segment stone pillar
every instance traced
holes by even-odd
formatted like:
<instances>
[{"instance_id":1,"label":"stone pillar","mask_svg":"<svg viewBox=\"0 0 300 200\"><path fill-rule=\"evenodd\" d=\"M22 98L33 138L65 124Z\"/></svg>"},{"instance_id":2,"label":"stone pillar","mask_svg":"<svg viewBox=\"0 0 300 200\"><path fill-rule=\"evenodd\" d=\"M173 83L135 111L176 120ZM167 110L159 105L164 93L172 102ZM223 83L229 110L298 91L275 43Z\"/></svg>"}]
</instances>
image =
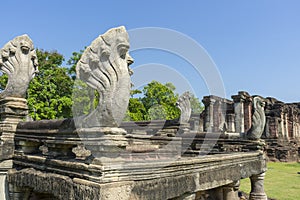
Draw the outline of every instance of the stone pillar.
<instances>
[{"instance_id":1,"label":"stone pillar","mask_svg":"<svg viewBox=\"0 0 300 200\"><path fill-rule=\"evenodd\" d=\"M297 128L299 127L297 127L298 117L297 118L298 114L295 110L293 113L292 128L292 135L293 139L296 139L298 130Z\"/></svg>"},{"instance_id":2,"label":"stone pillar","mask_svg":"<svg viewBox=\"0 0 300 200\"><path fill-rule=\"evenodd\" d=\"M9 192L8 190L7 175L7 171L12 168L12 161L11 159L9 160L5 160L0 162L0 199L3 200L9 199L8 196Z\"/></svg>"},{"instance_id":3,"label":"stone pillar","mask_svg":"<svg viewBox=\"0 0 300 200\"><path fill-rule=\"evenodd\" d=\"M281 136L283 139L285 137L284 126L284 122L283 113L281 113L281 115L278 121L279 121L278 125L278 129L279 131L278 130L279 136Z\"/></svg>"},{"instance_id":4,"label":"stone pillar","mask_svg":"<svg viewBox=\"0 0 300 200\"><path fill-rule=\"evenodd\" d=\"M10 200L28 200L29 198L31 193L31 189L27 188L22 188L9 184L9 189L10 193L9 194L8 193L6 198Z\"/></svg>"},{"instance_id":5,"label":"stone pillar","mask_svg":"<svg viewBox=\"0 0 300 200\"><path fill-rule=\"evenodd\" d=\"M278 117L272 117L268 116L266 117L268 124L269 127L268 130L266 126L266 131L270 132L269 133L269 137L275 138L274 137L278 138L276 137L281 137L280 133L281 134L282 134L281 131L279 124L280 124L280 118Z\"/></svg>"},{"instance_id":6,"label":"stone pillar","mask_svg":"<svg viewBox=\"0 0 300 200\"><path fill-rule=\"evenodd\" d=\"M224 132L228 132L228 123L226 121L226 114L227 106L225 100L226 99L222 99L219 103L218 118L218 126L217 126L219 130L216 131L219 131Z\"/></svg>"},{"instance_id":7,"label":"stone pillar","mask_svg":"<svg viewBox=\"0 0 300 200\"><path fill-rule=\"evenodd\" d=\"M251 99L250 95L246 94L245 96L244 107L244 131L246 132L251 128L252 122L252 97Z\"/></svg>"},{"instance_id":8,"label":"stone pillar","mask_svg":"<svg viewBox=\"0 0 300 200\"><path fill-rule=\"evenodd\" d=\"M263 135L265 138L269 138L271 134L270 133L270 129L271 117L270 116L266 116L266 121L265 130L263 134Z\"/></svg>"},{"instance_id":9,"label":"stone pillar","mask_svg":"<svg viewBox=\"0 0 300 200\"><path fill-rule=\"evenodd\" d=\"M262 173L257 175L253 175L250 177L251 183L251 190L249 199L252 200L267 200L267 197L264 190L264 181L265 173Z\"/></svg>"},{"instance_id":10,"label":"stone pillar","mask_svg":"<svg viewBox=\"0 0 300 200\"><path fill-rule=\"evenodd\" d=\"M239 200L238 193L238 191L240 183L241 182L238 181L234 182L225 186L223 186L223 200Z\"/></svg>"},{"instance_id":11,"label":"stone pillar","mask_svg":"<svg viewBox=\"0 0 300 200\"><path fill-rule=\"evenodd\" d=\"M219 200L239 200L238 193L240 183L238 180L227 185L212 189L208 191L208 192L210 199Z\"/></svg>"},{"instance_id":12,"label":"stone pillar","mask_svg":"<svg viewBox=\"0 0 300 200\"><path fill-rule=\"evenodd\" d=\"M243 133L244 131L244 100L246 100L242 97L244 96L239 95L233 96L232 97L234 101L234 105L235 119L235 131L239 133Z\"/></svg>"},{"instance_id":13,"label":"stone pillar","mask_svg":"<svg viewBox=\"0 0 300 200\"><path fill-rule=\"evenodd\" d=\"M294 137L296 139L298 139L299 135L299 126L298 119L297 117L294 125L295 126Z\"/></svg>"},{"instance_id":14,"label":"stone pillar","mask_svg":"<svg viewBox=\"0 0 300 200\"><path fill-rule=\"evenodd\" d=\"M210 96L207 96L203 98L202 102L204 103L205 107L205 113L204 130L206 132L212 132L214 124L214 104L216 100L211 98Z\"/></svg>"},{"instance_id":15,"label":"stone pillar","mask_svg":"<svg viewBox=\"0 0 300 200\"><path fill-rule=\"evenodd\" d=\"M210 199L219 200L224 200L223 195L223 187L217 187L219 188L215 188L208 191L208 192Z\"/></svg>"},{"instance_id":16,"label":"stone pillar","mask_svg":"<svg viewBox=\"0 0 300 200\"><path fill-rule=\"evenodd\" d=\"M6 178L8 170L12 168L12 159L14 152L14 136L18 122L19 122L27 115L28 111L27 103L26 99L20 98L7 97L0 100L0 137L2 142L0 145L0 199L3 200L9 199L7 197L8 193L7 182Z\"/></svg>"},{"instance_id":17,"label":"stone pillar","mask_svg":"<svg viewBox=\"0 0 300 200\"><path fill-rule=\"evenodd\" d=\"M252 106L252 99L250 95L247 92L241 91L237 93L239 94L237 95L233 95L232 98L234 102L235 123L235 131L239 133L243 133L248 130L251 126L252 120L251 121L252 114L252 110L251 112ZM245 129L246 127L246 131Z\"/></svg>"},{"instance_id":18,"label":"stone pillar","mask_svg":"<svg viewBox=\"0 0 300 200\"><path fill-rule=\"evenodd\" d=\"M227 118L228 130L227 132L235 132L235 121L234 114L227 114Z\"/></svg>"},{"instance_id":19,"label":"stone pillar","mask_svg":"<svg viewBox=\"0 0 300 200\"><path fill-rule=\"evenodd\" d=\"M284 130L285 136L288 140L289 138L288 123L288 118L287 113L284 113Z\"/></svg>"}]
</instances>

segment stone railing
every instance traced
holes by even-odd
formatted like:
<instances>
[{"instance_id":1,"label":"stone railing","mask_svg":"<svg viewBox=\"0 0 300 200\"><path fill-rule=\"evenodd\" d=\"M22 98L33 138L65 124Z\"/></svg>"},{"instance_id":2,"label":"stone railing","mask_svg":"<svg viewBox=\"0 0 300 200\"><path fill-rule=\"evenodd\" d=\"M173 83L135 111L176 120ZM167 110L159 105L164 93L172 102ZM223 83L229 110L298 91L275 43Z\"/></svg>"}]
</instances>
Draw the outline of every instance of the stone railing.
<instances>
[{"instance_id":1,"label":"stone railing","mask_svg":"<svg viewBox=\"0 0 300 200\"><path fill-rule=\"evenodd\" d=\"M211 133L208 138L203 134L183 134L178 137L174 137L139 134L129 134L125 136L126 141L124 147L108 153L105 158L99 155L105 155L102 148L106 145L98 143L104 140L105 136L81 138L72 120L50 120L48 121L24 122L19 123L15 135L15 142L16 146L14 158L14 169L10 171L8 180L12 185L11 196L16 199L26 196L34 195L38 197L46 193L60 199L89 199L93 197L100 199L167 199L210 195L211 198L237 199L238 181L242 178L250 177L254 185L259 184L263 180L263 176L266 169L264 154L257 149L261 144L245 140L225 138L221 135ZM199 156L198 146L205 145L204 140L210 144L214 141L215 145L208 155ZM264 199L262 188L255 189L253 185L252 199ZM182 155L181 151L190 140L193 141ZM152 123L152 127L159 127L161 122ZM130 123L124 123L123 127L129 128ZM169 128L176 128L173 122ZM233 149L224 150L229 145ZM168 128L167 124L161 132ZM215 146L218 146L218 151L215 151ZM217 141L216 136L221 136ZM63 184L57 186L58 182ZM92 156L97 154L99 157Z\"/></svg>"}]
</instances>

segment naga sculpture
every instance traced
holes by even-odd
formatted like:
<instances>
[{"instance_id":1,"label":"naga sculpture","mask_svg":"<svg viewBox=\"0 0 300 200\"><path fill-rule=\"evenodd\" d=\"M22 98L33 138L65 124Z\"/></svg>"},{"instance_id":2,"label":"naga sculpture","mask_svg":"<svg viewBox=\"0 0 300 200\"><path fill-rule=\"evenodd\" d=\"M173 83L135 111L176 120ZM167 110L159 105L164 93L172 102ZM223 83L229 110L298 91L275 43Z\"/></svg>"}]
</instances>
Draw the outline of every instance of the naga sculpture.
<instances>
[{"instance_id":1,"label":"naga sculpture","mask_svg":"<svg viewBox=\"0 0 300 200\"><path fill-rule=\"evenodd\" d=\"M38 71L38 65L36 53L34 49L33 43L30 38L26 35L22 35L15 38L6 44L0 51L0 70L8 75L8 81L5 90L0 94L0 98L10 97L14 97L25 98L27 90L29 83L34 76Z\"/></svg>"},{"instance_id":2,"label":"naga sculpture","mask_svg":"<svg viewBox=\"0 0 300 200\"><path fill-rule=\"evenodd\" d=\"M129 65L133 63L133 60L128 53L129 47L129 38L124 26L121 27L113 28L108 31L94 40L90 46L86 48L81 58L77 64L76 69L78 78L87 83L87 85L99 93L99 102L97 107L90 113L79 120L80 122L79 126L84 127L118 127L125 115L130 96L131 82L130 76L133 72L129 69Z\"/></svg>"},{"instance_id":3,"label":"naga sculpture","mask_svg":"<svg viewBox=\"0 0 300 200\"><path fill-rule=\"evenodd\" d=\"M191 96L189 92L186 92L181 95L176 103L176 105L180 110L181 111L180 120L179 120L181 124L186 123L188 123L189 120L191 115L191 105L190 100Z\"/></svg>"},{"instance_id":4,"label":"naga sculpture","mask_svg":"<svg viewBox=\"0 0 300 200\"><path fill-rule=\"evenodd\" d=\"M265 127L266 119L264 110L265 104L264 100L262 97L256 96L253 99L253 109L252 122L250 130L247 132L246 136L248 139L255 140L259 140L261 137L263 133Z\"/></svg>"}]
</instances>

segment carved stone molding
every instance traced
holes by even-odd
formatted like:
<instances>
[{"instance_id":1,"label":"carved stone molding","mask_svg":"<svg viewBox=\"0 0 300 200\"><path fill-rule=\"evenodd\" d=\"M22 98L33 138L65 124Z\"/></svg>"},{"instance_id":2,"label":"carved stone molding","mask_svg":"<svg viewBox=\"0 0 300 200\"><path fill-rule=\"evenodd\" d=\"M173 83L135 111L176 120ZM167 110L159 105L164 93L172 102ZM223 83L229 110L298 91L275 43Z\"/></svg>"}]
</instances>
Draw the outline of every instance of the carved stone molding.
<instances>
[{"instance_id":1,"label":"carved stone molding","mask_svg":"<svg viewBox=\"0 0 300 200\"><path fill-rule=\"evenodd\" d=\"M27 100L23 98L9 97L5 97L7 98L0 99L0 113L2 125L4 123L15 123L15 124L22 120L28 113L28 111Z\"/></svg>"}]
</instances>

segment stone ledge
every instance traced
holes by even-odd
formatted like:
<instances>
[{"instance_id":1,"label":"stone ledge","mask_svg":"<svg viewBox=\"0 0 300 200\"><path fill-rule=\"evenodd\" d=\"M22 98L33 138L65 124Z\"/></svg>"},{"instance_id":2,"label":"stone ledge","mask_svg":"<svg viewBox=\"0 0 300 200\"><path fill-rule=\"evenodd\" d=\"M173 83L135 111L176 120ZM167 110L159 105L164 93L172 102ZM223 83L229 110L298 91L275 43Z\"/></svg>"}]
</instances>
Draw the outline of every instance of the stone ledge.
<instances>
[{"instance_id":1,"label":"stone ledge","mask_svg":"<svg viewBox=\"0 0 300 200\"><path fill-rule=\"evenodd\" d=\"M9 173L9 180L11 184L20 187L27 187L31 188L35 191L41 192L41 185L45 184L52 188L63 180L67 180L64 184L60 184L60 191L65 191L75 195L75 188L85 188L84 191L90 191L91 194L81 193L89 200L93 195L101 195L101 199L109 199L112 194L120 194L120 189L127 198L118 196L118 199L165 199L174 198L182 195L186 193L193 193L219 187L224 185L229 184L242 178L250 177L254 174L259 174L265 171L265 163L264 156L259 152L252 152L250 153L240 153L224 155L204 156L192 159L186 158L171 161L139 162L134 162L112 163L109 165L100 165L69 162L58 160L47 160L40 159L36 156L25 156L23 161L20 157L16 157L15 164L19 167L24 167L20 170L11 170ZM103 191L111 191L112 193L107 193ZM42 191L46 193L51 191Z\"/></svg>"}]
</instances>

